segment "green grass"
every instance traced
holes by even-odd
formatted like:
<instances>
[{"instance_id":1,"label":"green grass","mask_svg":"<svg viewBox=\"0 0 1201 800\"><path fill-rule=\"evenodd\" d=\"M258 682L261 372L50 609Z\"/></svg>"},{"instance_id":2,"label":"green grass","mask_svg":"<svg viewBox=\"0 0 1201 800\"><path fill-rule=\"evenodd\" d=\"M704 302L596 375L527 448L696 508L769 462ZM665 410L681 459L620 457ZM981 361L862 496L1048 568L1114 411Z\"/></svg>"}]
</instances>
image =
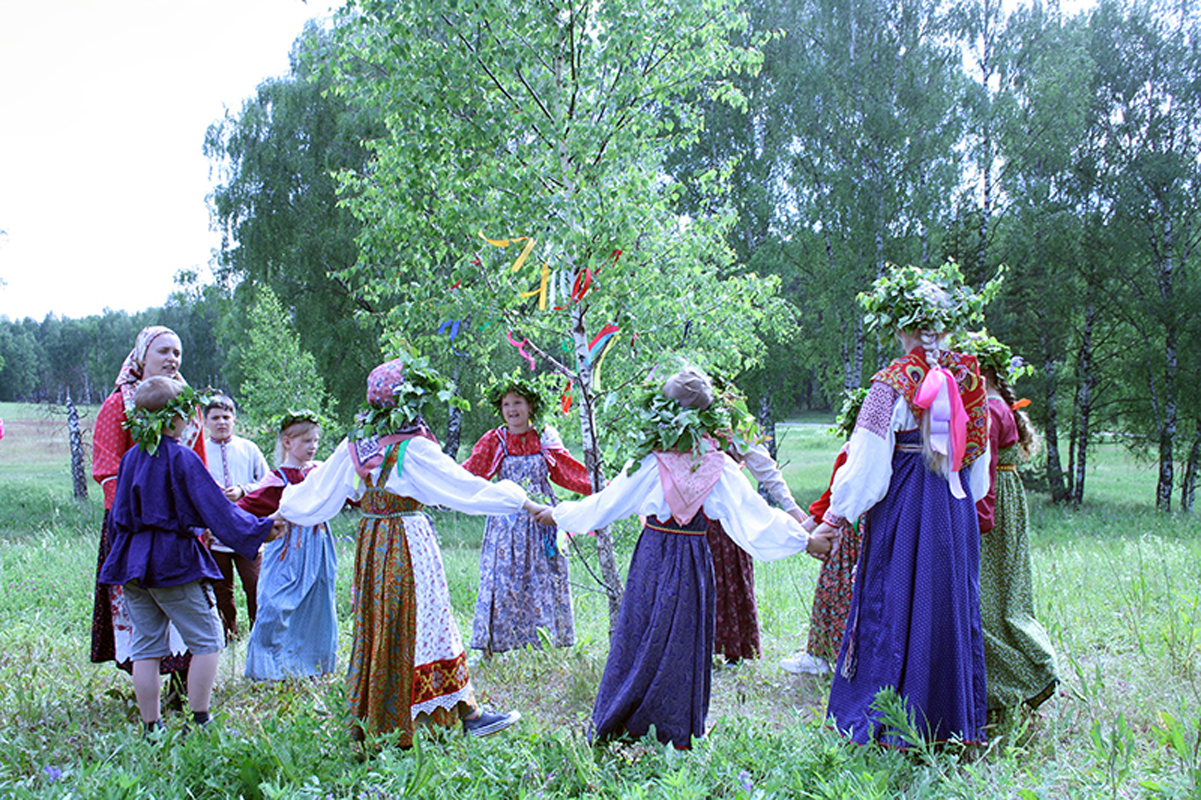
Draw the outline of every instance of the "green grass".
<instances>
[{"instance_id":1,"label":"green grass","mask_svg":"<svg viewBox=\"0 0 1201 800\"><path fill-rule=\"evenodd\" d=\"M1063 686L1038 717L1011 722L982 750L965 753L929 750L906 754L847 745L821 724L829 679L790 676L777 669L777 660L803 645L818 564L805 557L755 565L765 658L715 670L712 703L716 731L693 751L684 754L649 742L592 749L582 735L607 651L607 605L575 557L572 563L578 644L570 649L505 653L473 666L473 680L481 700L525 715L518 729L478 742L455 734L422 737L413 752L350 742L341 680L253 685L241 677L246 645L237 641L223 654L215 700L219 723L210 734L149 744L141 741L128 676L87 660L100 505L95 485L82 506L72 498L64 437L55 436L56 419L38 408L0 405L7 432L0 444L0 795L20 797L500 797L852 798L989 797L1020 798L1197 797L1201 783L1201 524L1186 516L1159 516L1150 507L1155 473L1114 445L1094 454L1088 504L1067 510L1031 494L1035 580L1039 613L1057 648ZM483 520L452 512L435 514L456 614L463 631L470 630ZM824 434L824 425L781 426L781 458L794 493L805 503L824 488L838 443ZM345 514L334 522L339 558L340 662L345 665L349 644L354 515ZM618 556L627 560L638 531L628 522L617 531Z\"/></svg>"}]
</instances>

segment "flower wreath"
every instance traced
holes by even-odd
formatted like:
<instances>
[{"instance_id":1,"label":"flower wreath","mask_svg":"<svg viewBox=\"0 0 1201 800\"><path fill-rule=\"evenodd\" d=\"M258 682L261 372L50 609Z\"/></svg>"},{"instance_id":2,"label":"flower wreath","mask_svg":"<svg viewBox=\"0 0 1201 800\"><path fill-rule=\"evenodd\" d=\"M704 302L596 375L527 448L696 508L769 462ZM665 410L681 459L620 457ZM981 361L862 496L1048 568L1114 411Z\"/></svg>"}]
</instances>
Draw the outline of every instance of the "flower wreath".
<instances>
[{"instance_id":1,"label":"flower wreath","mask_svg":"<svg viewBox=\"0 0 1201 800\"><path fill-rule=\"evenodd\" d=\"M486 402L503 418L502 405L504 397L510 392L518 395L526 400L530 407L530 423L535 429L541 426L543 416L548 406L546 398L552 390L549 384L550 374L541 374L532 379L523 377L519 370L499 378L494 378L487 384L481 387L481 392Z\"/></svg>"},{"instance_id":2,"label":"flower wreath","mask_svg":"<svg viewBox=\"0 0 1201 800\"><path fill-rule=\"evenodd\" d=\"M129 431L132 439L149 455L154 455L160 443L163 430L171 425L176 417L187 419L193 415L198 407L206 405L209 401L209 390L199 394L191 385L183 384L178 394L161 409L153 412L143 408L136 408L132 416L127 415L122 427Z\"/></svg>"},{"instance_id":3,"label":"flower wreath","mask_svg":"<svg viewBox=\"0 0 1201 800\"><path fill-rule=\"evenodd\" d=\"M955 337L951 344L952 349L967 354L975 356L982 370L990 370L1000 379L1005 381L1011 385L1025 375L1032 375L1035 371L1033 366L1026 363L1021 356L1014 355L1010 347L988 334L986 330L978 332L961 334Z\"/></svg>"},{"instance_id":4,"label":"flower wreath","mask_svg":"<svg viewBox=\"0 0 1201 800\"><path fill-rule=\"evenodd\" d=\"M958 264L950 260L938 268L902 267L894 265L874 282L870 291L859 294L857 298L866 313L863 320L867 328L884 337L898 330L929 330L938 332L960 330L983 319L983 308L999 291L1006 267L1002 264L996 276L978 293L966 286ZM939 295L945 291L945 298Z\"/></svg>"},{"instance_id":5,"label":"flower wreath","mask_svg":"<svg viewBox=\"0 0 1201 800\"><path fill-rule=\"evenodd\" d=\"M383 407L365 404L355 418L355 425L348 437L353 441L378 436L386 436L397 431L414 425L419 421L426 406L432 399L466 411L472 407L467 400L455 394L456 386L452 380L446 378L430 365L427 358L415 356L401 356L405 359L404 370L404 381L393 388L394 405Z\"/></svg>"},{"instance_id":6,"label":"flower wreath","mask_svg":"<svg viewBox=\"0 0 1201 800\"><path fill-rule=\"evenodd\" d=\"M647 385L635 405L636 427L631 438L632 459L638 461L654 451L704 452L704 439L709 436L723 441L744 452L748 445L762 440L756 421L746 408L745 399L732 384L719 377L709 376L714 390L714 401L704 410L683 406L676 400L665 395L659 385Z\"/></svg>"}]
</instances>

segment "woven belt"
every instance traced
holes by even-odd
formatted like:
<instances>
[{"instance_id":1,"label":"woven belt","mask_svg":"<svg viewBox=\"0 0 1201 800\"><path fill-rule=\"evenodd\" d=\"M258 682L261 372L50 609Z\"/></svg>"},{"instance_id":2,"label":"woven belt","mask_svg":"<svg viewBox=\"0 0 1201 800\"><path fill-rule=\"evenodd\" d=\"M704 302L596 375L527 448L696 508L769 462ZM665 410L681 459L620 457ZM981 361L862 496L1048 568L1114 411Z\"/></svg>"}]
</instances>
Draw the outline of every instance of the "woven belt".
<instances>
[{"instance_id":1,"label":"woven belt","mask_svg":"<svg viewBox=\"0 0 1201 800\"><path fill-rule=\"evenodd\" d=\"M412 510L391 512L385 513L378 513L363 512L362 517L369 519L392 519L420 515L425 512L421 509L414 509Z\"/></svg>"},{"instance_id":2,"label":"woven belt","mask_svg":"<svg viewBox=\"0 0 1201 800\"><path fill-rule=\"evenodd\" d=\"M669 527L652 521L648 519L645 524L646 528L660 532L685 535L702 536L706 535L706 529L703 528L699 530L684 529L676 527Z\"/></svg>"},{"instance_id":3,"label":"woven belt","mask_svg":"<svg viewBox=\"0 0 1201 800\"><path fill-rule=\"evenodd\" d=\"M898 443L895 448L896 452L909 453L921 453L923 449L921 444L901 443Z\"/></svg>"}]
</instances>

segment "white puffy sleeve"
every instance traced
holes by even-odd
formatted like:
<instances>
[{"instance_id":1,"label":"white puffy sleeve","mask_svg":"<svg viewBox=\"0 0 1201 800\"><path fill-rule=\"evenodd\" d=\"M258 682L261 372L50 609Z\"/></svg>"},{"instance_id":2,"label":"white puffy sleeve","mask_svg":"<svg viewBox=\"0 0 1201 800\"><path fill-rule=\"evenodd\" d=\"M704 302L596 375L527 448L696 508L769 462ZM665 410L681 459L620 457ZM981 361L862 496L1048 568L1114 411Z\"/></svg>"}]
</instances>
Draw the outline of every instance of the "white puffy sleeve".
<instances>
[{"instance_id":1,"label":"white puffy sleeve","mask_svg":"<svg viewBox=\"0 0 1201 800\"><path fill-rule=\"evenodd\" d=\"M327 521L337 515L347 500L357 498L361 487L356 487L356 475L351 462L347 440L343 440L330 457L307 475L303 482L289 485L285 488L280 501L279 514L291 523L304 526L316 525Z\"/></svg>"},{"instance_id":2,"label":"white puffy sleeve","mask_svg":"<svg viewBox=\"0 0 1201 800\"><path fill-rule=\"evenodd\" d=\"M650 455L643 459L639 468L633 475L629 475L629 465L601 491L577 501L562 501L554 509L553 513L557 526L572 533L582 533L604 527L615 521L638 514L658 516L664 518L671 514L661 485L658 463L654 455Z\"/></svg>"},{"instance_id":3,"label":"white puffy sleeve","mask_svg":"<svg viewBox=\"0 0 1201 800\"><path fill-rule=\"evenodd\" d=\"M790 512L799 508L777 464L764 445L756 443L749 446L742 454L747 470L751 475L781 507L783 511Z\"/></svg>"},{"instance_id":4,"label":"white puffy sleeve","mask_svg":"<svg viewBox=\"0 0 1201 800\"><path fill-rule=\"evenodd\" d=\"M778 560L804 551L808 543L808 534L798 522L782 510L773 508L758 494L733 461L727 459L722 475L702 505L707 516L720 521L724 530L737 545L755 558L762 560Z\"/></svg>"},{"instance_id":5,"label":"white puffy sleeve","mask_svg":"<svg viewBox=\"0 0 1201 800\"><path fill-rule=\"evenodd\" d=\"M856 425L849 442L846 463L836 471L832 484L829 510L823 517L829 524L837 526L848 520L854 520L884 498L890 483L896 431L916 427L917 423L903 398L891 387L884 383L873 382L857 418Z\"/></svg>"},{"instance_id":6,"label":"white puffy sleeve","mask_svg":"<svg viewBox=\"0 0 1201 800\"><path fill-rule=\"evenodd\" d=\"M972 498L977 501L985 497L990 487L991 478L989 473L990 455L990 444L985 447L985 451L969 465L969 484Z\"/></svg>"},{"instance_id":7,"label":"white puffy sleeve","mask_svg":"<svg viewBox=\"0 0 1201 800\"><path fill-rule=\"evenodd\" d=\"M442 506L471 515L506 515L521 511L527 499L526 491L512 481L504 480L493 483L471 474L442 452L436 443L421 436L410 439L400 467L389 475L386 488L395 494L413 498L424 504Z\"/></svg>"}]
</instances>

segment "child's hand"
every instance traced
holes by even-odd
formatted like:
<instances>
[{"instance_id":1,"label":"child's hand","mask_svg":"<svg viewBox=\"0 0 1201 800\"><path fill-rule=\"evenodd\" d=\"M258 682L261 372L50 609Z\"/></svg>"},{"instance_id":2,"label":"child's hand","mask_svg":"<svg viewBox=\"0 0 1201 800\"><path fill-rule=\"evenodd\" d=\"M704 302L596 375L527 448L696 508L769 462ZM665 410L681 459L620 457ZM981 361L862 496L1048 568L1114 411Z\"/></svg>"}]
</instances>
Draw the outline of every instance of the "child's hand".
<instances>
[{"instance_id":1,"label":"child's hand","mask_svg":"<svg viewBox=\"0 0 1201 800\"><path fill-rule=\"evenodd\" d=\"M231 502L235 502L245 496L246 492L239 486L235 486L223 489L223 493Z\"/></svg>"},{"instance_id":2,"label":"child's hand","mask_svg":"<svg viewBox=\"0 0 1201 800\"><path fill-rule=\"evenodd\" d=\"M806 550L813 556L823 559L835 551L840 535L837 529L823 522L819 525L815 529L810 535Z\"/></svg>"},{"instance_id":3,"label":"child's hand","mask_svg":"<svg viewBox=\"0 0 1201 800\"><path fill-rule=\"evenodd\" d=\"M539 524L551 526L557 526L553 514L553 508L546 506L540 506L532 515Z\"/></svg>"},{"instance_id":4,"label":"child's hand","mask_svg":"<svg viewBox=\"0 0 1201 800\"><path fill-rule=\"evenodd\" d=\"M274 521L272 527L270 534L266 537L265 542L271 542L276 540L285 536L289 527L289 523L285 520L276 517L272 517Z\"/></svg>"}]
</instances>

